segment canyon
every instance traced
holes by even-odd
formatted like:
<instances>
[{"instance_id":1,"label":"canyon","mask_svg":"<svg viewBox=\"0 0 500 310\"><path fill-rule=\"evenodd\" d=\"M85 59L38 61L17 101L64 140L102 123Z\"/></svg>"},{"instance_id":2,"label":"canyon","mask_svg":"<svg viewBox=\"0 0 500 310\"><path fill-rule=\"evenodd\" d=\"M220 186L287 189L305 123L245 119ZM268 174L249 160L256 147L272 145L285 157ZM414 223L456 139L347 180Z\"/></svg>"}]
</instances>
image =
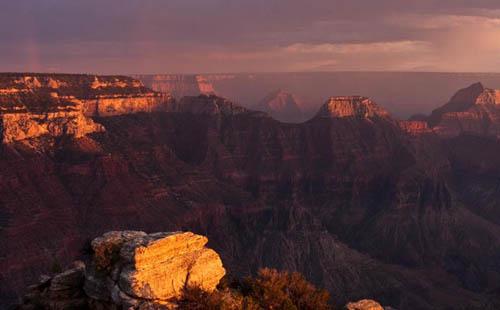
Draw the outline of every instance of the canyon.
<instances>
[{"instance_id":1,"label":"canyon","mask_svg":"<svg viewBox=\"0 0 500 310\"><path fill-rule=\"evenodd\" d=\"M188 96L178 99L170 94L151 90L133 78L115 77L6 74L1 77L0 98L19 98L2 100L2 117L18 111L43 129L4 129L23 122L18 120L2 123L3 142L0 148L0 277L2 300L14 301L38 276L85 256L84 250L91 240L110 230L171 231L191 231L208 237L208 246L219 254L229 275L241 277L266 267L300 272L317 285L328 289L336 306L344 305L350 301L371 298L398 309L497 308L500 301L500 214L498 180L500 143L496 140L496 92L474 85L460 92L441 110L419 120L400 121L369 98L357 96L331 96L309 120L297 124L280 122L265 113L253 111L213 94ZM82 119L69 125L54 121L47 114L53 110L69 110ZM464 124L470 122L469 109L479 109L472 124L488 122L488 131L469 130L477 125L455 125L458 121L448 122L448 113ZM39 98L48 91L49 99L25 99L17 93L26 93L28 98Z\"/></svg>"},{"instance_id":2,"label":"canyon","mask_svg":"<svg viewBox=\"0 0 500 310\"><path fill-rule=\"evenodd\" d=\"M407 119L416 114L428 114L445 103L456 90L463 87L480 81L489 87L500 90L500 73L443 73L421 72L289 72L287 73L272 73L194 74L190 75L166 74L139 75L135 76L147 86L155 90L170 92L178 99L185 95L214 94L224 97L247 108L253 108L265 98L274 92L280 89L299 98L301 102L302 118L298 120L294 118L288 118L286 114L279 114L272 115L282 121L292 122L304 121L312 117L315 113L331 95L346 96L354 95L369 97L398 118ZM188 92L176 92L178 88L191 90ZM199 90L207 89L209 93ZM204 81L199 84L197 80Z\"/></svg>"}]
</instances>

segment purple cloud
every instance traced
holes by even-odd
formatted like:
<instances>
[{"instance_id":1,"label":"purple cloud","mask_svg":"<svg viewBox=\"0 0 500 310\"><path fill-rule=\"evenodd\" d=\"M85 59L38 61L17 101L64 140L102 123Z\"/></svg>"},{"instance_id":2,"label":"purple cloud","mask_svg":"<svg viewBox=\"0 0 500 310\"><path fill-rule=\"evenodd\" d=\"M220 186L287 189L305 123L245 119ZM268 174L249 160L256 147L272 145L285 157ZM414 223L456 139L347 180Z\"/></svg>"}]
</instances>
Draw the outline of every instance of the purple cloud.
<instances>
[{"instance_id":1,"label":"purple cloud","mask_svg":"<svg viewBox=\"0 0 500 310\"><path fill-rule=\"evenodd\" d=\"M468 1L446 0L373 1L347 0L322 0L310 1L288 0L99 0L76 1L58 0L26 0L4 3L0 12L0 71L62 71L112 73L166 72L298 71L323 70L426 70L449 71L500 71L500 64L497 58L500 48L494 39L500 37L500 2L485 0Z\"/></svg>"}]
</instances>

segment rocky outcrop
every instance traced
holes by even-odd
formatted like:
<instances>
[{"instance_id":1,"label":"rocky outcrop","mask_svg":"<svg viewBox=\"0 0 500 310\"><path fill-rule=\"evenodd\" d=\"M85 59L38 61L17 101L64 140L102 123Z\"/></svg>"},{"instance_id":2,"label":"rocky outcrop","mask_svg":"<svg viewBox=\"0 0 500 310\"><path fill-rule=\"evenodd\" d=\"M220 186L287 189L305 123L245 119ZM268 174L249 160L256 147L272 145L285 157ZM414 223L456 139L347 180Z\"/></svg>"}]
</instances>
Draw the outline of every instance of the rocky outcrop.
<instances>
[{"instance_id":1,"label":"rocky outcrop","mask_svg":"<svg viewBox=\"0 0 500 310\"><path fill-rule=\"evenodd\" d=\"M344 96L340 97L331 97L320 109L315 118L337 118L348 117L361 118L384 117L388 117L389 113L368 98L357 96Z\"/></svg>"},{"instance_id":2,"label":"rocky outcrop","mask_svg":"<svg viewBox=\"0 0 500 310\"><path fill-rule=\"evenodd\" d=\"M500 136L500 90L496 90L485 88L481 83L477 83L458 91L450 100L447 104L433 111L428 120L434 131L441 136L450 138L455 137L463 133L496 137Z\"/></svg>"},{"instance_id":3,"label":"rocky outcrop","mask_svg":"<svg viewBox=\"0 0 500 310\"><path fill-rule=\"evenodd\" d=\"M94 122L91 117L105 117L140 112L148 112L166 110L171 98L165 94L154 92L146 88L138 81L127 77L115 76L70 75L56 74L6 74L0 74L0 131L4 143L39 137L45 135L54 137L66 135L73 136L78 138L90 133L105 131L104 127Z\"/></svg>"},{"instance_id":4,"label":"rocky outcrop","mask_svg":"<svg viewBox=\"0 0 500 310\"><path fill-rule=\"evenodd\" d=\"M411 135L419 135L425 133L431 133L432 131L429 127L427 122L426 121L414 120L408 120L406 121L398 121L400 128L406 132Z\"/></svg>"},{"instance_id":5,"label":"rocky outcrop","mask_svg":"<svg viewBox=\"0 0 500 310\"><path fill-rule=\"evenodd\" d=\"M83 262L76 262L74 267L52 277L46 276L42 276L39 283L32 285L28 288L27 292L23 298L23 303L17 308L22 309L55 309L59 310L66 309L88 309L88 303L87 297L83 292L85 265Z\"/></svg>"},{"instance_id":6,"label":"rocky outcrop","mask_svg":"<svg viewBox=\"0 0 500 310\"><path fill-rule=\"evenodd\" d=\"M25 112L3 113L0 114L0 130L3 143L10 143L16 141L39 137L45 135L56 137L58 136L69 135L79 138L91 133L100 132L105 130L103 126L95 122L90 118L87 117L82 113L81 108L76 105L64 107L59 106L57 111L47 111L40 113Z\"/></svg>"},{"instance_id":7,"label":"rocky outcrop","mask_svg":"<svg viewBox=\"0 0 500 310\"><path fill-rule=\"evenodd\" d=\"M52 89L43 89L38 79L35 79L36 83L23 80L25 84L11 92L0 93L0 131L3 143L10 143L15 141L38 137L43 135L56 136L69 135L77 137L81 137L90 133L104 131L104 127L85 115L83 102L71 97L61 96ZM26 85L33 85L29 83L35 83L36 87L25 88ZM49 83L56 83L53 79ZM6 87L6 83L2 86Z\"/></svg>"},{"instance_id":8,"label":"rocky outcrop","mask_svg":"<svg viewBox=\"0 0 500 310\"><path fill-rule=\"evenodd\" d=\"M90 116L105 117L142 112L151 112L164 111L168 110L168 106L173 102L169 96L153 93L145 94L135 97L122 97L119 95L113 95L101 96L97 98L83 100L83 111L85 115Z\"/></svg>"},{"instance_id":9,"label":"rocky outcrop","mask_svg":"<svg viewBox=\"0 0 500 310\"><path fill-rule=\"evenodd\" d=\"M105 301L112 299L114 303L121 304L135 302L128 299L136 299L138 304L140 300L165 301L181 295L183 287L190 286L198 286L207 291L213 291L225 273L221 260L216 252L205 247L208 238L190 233L160 233L147 235L141 232L110 232L92 242L92 247L96 253L94 264L91 269L87 271L85 289L86 293L94 299Z\"/></svg>"},{"instance_id":10,"label":"rocky outcrop","mask_svg":"<svg viewBox=\"0 0 500 310\"><path fill-rule=\"evenodd\" d=\"M178 103L172 104L169 111L173 112L182 113L196 114L201 115L224 115L229 116L238 114L242 113L246 113L250 112L250 111L224 98L213 95L200 95L198 96L187 96L182 98Z\"/></svg>"},{"instance_id":11,"label":"rocky outcrop","mask_svg":"<svg viewBox=\"0 0 500 310\"><path fill-rule=\"evenodd\" d=\"M215 93L214 87L206 77L202 75L172 75L167 74L163 75L135 75L134 77L143 82L148 87L159 92L169 93L177 99L180 99L185 96L197 96L201 94L210 95Z\"/></svg>"},{"instance_id":12,"label":"rocky outcrop","mask_svg":"<svg viewBox=\"0 0 500 310\"><path fill-rule=\"evenodd\" d=\"M285 122L298 122L305 121L306 119L304 114L301 110L301 101L294 95L289 93L282 90L278 90L271 93L261 100L254 108L256 110L262 111L267 113L276 119Z\"/></svg>"},{"instance_id":13,"label":"rocky outcrop","mask_svg":"<svg viewBox=\"0 0 500 310\"><path fill-rule=\"evenodd\" d=\"M384 310L384 309L377 301L365 299L355 302L348 303L345 307L345 310Z\"/></svg>"},{"instance_id":14,"label":"rocky outcrop","mask_svg":"<svg viewBox=\"0 0 500 310\"><path fill-rule=\"evenodd\" d=\"M82 263L77 263L75 267L52 277L44 277L39 284L31 286L24 299L21 309L30 309L37 306L52 309L93 309L97 308L150 309L162 305L167 308L171 299L181 297L184 287L198 287L207 292L213 291L225 273L221 260L216 252L205 247L208 241L206 237L187 232L147 234L139 231L113 231L93 240L92 247L94 254L91 263L87 267Z\"/></svg>"}]
</instances>

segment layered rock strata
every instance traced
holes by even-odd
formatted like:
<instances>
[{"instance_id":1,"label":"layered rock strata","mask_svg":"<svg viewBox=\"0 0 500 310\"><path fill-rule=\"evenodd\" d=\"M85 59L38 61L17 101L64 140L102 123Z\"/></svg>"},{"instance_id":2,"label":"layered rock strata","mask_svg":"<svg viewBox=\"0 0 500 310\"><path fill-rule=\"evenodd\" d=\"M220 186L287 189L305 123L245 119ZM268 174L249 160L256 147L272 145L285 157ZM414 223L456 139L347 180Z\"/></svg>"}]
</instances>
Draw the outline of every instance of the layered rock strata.
<instances>
[{"instance_id":1,"label":"layered rock strata","mask_svg":"<svg viewBox=\"0 0 500 310\"><path fill-rule=\"evenodd\" d=\"M429 127L427 122L425 121L413 120L408 120L406 121L399 121L398 123L401 129L411 135L418 135L426 133L432 133L432 129Z\"/></svg>"},{"instance_id":2,"label":"layered rock strata","mask_svg":"<svg viewBox=\"0 0 500 310\"><path fill-rule=\"evenodd\" d=\"M150 112L162 110L166 110L171 99L168 95L152 91L145 87L138 81L131 78L119 76L102 76L51 74L12 74L6 73L0 75L0 131L3 143L10 143L16 141L48 135L54 137L68 135L78 138L90 133L105 131L104 127L93 121L91 117L105 117L140 112Z\"/></svg>"},{"instance_id":3,"label":"layered rock strata","mask_svg":"<svg viewBox=\"0 0 500 310\"><path fill-rule=\"evenodd\" d=\"M485 88L481 83L477 83L458 91L450 100L447 104L433 111L428 120L434 131L441 136L448 138L455 137L463 133L469 134L500 137L500 90L496 90Z\"/></svg>"},{"instance_id":4,"label":"layered rock strata","mask_svg":"<svg viewBox=\"0 0 500 310\"><path fill-rule=\"evenodd\" d=\"M389 113L385 110L379 107L378 105L368 98L359 96L342 96L340 97L331 97L320 109L316 116L317 117L324 117L328 118L333 117L337 118L346 117L366 118L373 117L389 117Z\"/></svg>"},{"instance_id":5,"label":"layered rock strata","mask_svg":"<svg viewBox=\"0 0 500 310\"><path fill-rule=\"evenodd\" d=\"M92 245L94 252L93 259L88 266L80 262L75 267L53 277L44 277L39 284L31 286L20 309L26 309L35 306L51 309L92 309L116 307L126 309L155 309L161 306L167 308L173 298L180 297L184 288L190 286L195 286L209 292L214 290L225 273L220 257L216 252L205 247L208 241L206 237L188 232L146 234L139 231L113 231L93 240Z\"/></svg>"},{"instance_id":6,"label":"layered rock strata","mask_svg":"<svg viewBox=\"0 0 500 310\"><path fill-rule=\"evenodd\" d=\"M206 234L230 271L244 276L264 267L299 271L316 284L329 290L339 307L348 301L369 297L402 309L431 309L453 308L457 305L485 309L498 301L498 251L500 243L498 201L499 146L497 140L469 137L465 140L441 139L435 134L409 135L397 121L385 116L387 112L361 105L363 100L336 100L347 104L335 108L326 104L321 115L302 124L284 124L258 113L221 113L217 100L204 95L194 106L177 113L146 113L99 118L108 132L58 143L53 147L42 146L34 152L15 145L2 145L0 167L0 249L0 270L2 299L12 298L39 274L48 270L55 260L64 265L77 258L86 239L109 230L129 229L163 231L188 230Z\"/></svg>"},{"instance_id":7,"label":"layered rock strata","mask_svg":"<svg viewBox=\"0 0 500 310\"><path fill-rule=\"evenodd\" d=\"M216 93L214 87L206 77L202 75L187 75L165 74L160 75L135 75L134 77L143 82L148 87L159 92L169 93L177 99L180 99L185 96L197 96L201 94L208 95L212 95Z\"/></svg>"},{"instance_id":8,"label":"layered rock strata","mask_svg":"<svg viewBox=\"0 0 500 310\"><path fill-rule=\"evenodd\" d=\"M383 307L377 302L373 300L364 299L356 302L352 302L348 303L345 307L345 310L384 310L384 307Z\"/></svg>"},{"instance_id":9,"label":"layered rock strata","mask_svg":"<svg viewBox=\"0 0 500 310\"><path fill-rule=\"evenodd\" d=\"M250 112L249 110L231 102L224 98L213 95L201 95L197 96L188 96L184 97L178 102L171 105L169 111L180 113L186 113L204 115L223 115L228 116Z\"/></svg>"}]
</instances>

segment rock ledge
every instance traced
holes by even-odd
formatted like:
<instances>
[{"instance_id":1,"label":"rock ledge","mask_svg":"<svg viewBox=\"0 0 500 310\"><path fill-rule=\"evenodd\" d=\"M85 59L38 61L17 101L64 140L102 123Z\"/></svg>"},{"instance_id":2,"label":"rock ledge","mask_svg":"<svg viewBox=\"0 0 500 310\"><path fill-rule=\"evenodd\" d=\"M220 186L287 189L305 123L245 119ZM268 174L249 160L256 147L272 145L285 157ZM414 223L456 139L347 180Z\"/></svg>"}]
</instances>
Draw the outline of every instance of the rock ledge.
<instances>
[{"instance_id":1,"label":"rock ledge","mask_svg":"<svg viewBox=\"0 0 500 310\"><path fill-rule=\"evenodd\" d=\"M208 241L206 237L189 232L172 232L148 234L138 231L111 231L92 241L93 256L91 261L87 266L80 262L74 268L50 278L44 277L39 284L31 286L20 309L32 309L34 305L52 309L93 309L119 307L126 309L149 309L161 305L167 306L170 300L180 296L185 286L197 286L209 292L214 290L225 273L220 257L214 250L204 247Z\"/></svg>"}]
</instances>

